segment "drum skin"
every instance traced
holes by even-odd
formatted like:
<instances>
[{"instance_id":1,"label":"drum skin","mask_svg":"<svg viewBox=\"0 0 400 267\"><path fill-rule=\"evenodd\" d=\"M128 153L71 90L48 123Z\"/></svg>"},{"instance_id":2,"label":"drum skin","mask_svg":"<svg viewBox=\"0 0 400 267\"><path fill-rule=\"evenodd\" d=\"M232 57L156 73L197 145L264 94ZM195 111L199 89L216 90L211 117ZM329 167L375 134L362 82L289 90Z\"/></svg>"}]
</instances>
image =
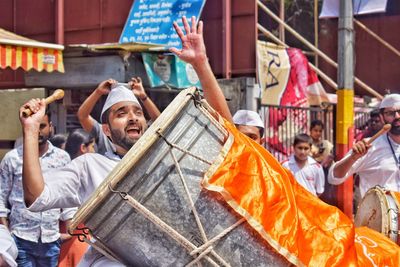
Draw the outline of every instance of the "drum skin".
<instances>
[{"instance_id":1,"label":"drum skin","mask_svg":"<svg viewBox=\"0 0 400 267\"><path fill-rule=\"evenodd\" d=\"M358 227L365 226L384 234L398 244L400 244L400 240L397 233L399 230L398 212L399 212L397 197L389 191L388 191L378 186L370 189L367 192L360 203L355 218L355 225Z\"/></svg>"},{"instance_id":2,"label":"drum skin","mask_svg":"<svg viewBox=\"0 0 400 267\"><path fill-rule=\"evenodd\" d=\"M223 151L229 150L230 136L213 117L189 97L194 91L188 89L180 94L167 108L132 148L136 153L129 152L111 174L98 189L92 198L81 207L73 220L72 225L83 223L88 227L96 240L95 247L99 244L121 262L129 266L184 266L196 259L196 255L190 255L190 251L137 211L117 194L110 191L108 184L115 190L126 192L164 222L197 247L206 243L197 223L182 181L172 158L170 146L160 137L159 132L169 141L208 161L215 163L223 159ZM242 218L233 211L219 194L202 189L201 182L208 169L215 167L176 149L172 149L182 172L207 240L211 239ZM200 258L201 266L223 265L219 258L232 266L291 266L289 262L272 248L248 223L244 222L214 244L212 253L207 254L208 259Z\"/></svg>"}]
</instances>

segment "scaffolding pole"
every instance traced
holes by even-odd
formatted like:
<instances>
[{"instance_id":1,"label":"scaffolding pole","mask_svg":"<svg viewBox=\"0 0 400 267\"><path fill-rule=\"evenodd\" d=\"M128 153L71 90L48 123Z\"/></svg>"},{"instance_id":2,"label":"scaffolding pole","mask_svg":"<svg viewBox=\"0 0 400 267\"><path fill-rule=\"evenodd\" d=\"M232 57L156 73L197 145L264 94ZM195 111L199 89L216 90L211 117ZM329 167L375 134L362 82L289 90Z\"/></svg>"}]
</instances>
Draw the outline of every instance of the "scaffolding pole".
<instances>
[{"instance_id":1,"label":"scaffolding pole","mask_svg":"<svg viewBox=\"0 0 400 267\"><path fill-rule=\"evenodd\" d=\"M344 158L344 156L351 147L354 135L354 42L353 19L353 2L346 0L340 0L340 8L338 28L338 86L337 95L338 97L336 121L336 155L338 159ZM338 206L351 219L353 215L353 178L351 177L339 186L337 194Z\"/></svg>"}]
</instances>

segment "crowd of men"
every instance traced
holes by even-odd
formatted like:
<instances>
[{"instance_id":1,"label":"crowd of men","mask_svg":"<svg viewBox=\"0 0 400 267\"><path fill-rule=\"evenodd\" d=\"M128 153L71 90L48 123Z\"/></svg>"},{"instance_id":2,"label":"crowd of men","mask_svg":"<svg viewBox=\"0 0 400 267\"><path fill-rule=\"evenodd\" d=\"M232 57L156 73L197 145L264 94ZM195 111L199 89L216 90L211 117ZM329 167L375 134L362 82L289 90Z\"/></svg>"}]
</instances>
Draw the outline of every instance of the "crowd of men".
<instances>
[{"instance_id":1,"label":"crowd of men","mask_svg":"<svg viewBox=\"0 0 400 267\"><path fill-rule=\"evenodd\" d=\"M123 266L122 264L106 257L92 248L70 246L60 255L60 246L75 241L64 231L60 231L59 225L61 220L67 226L77 209L96 189L105 178L144 133L148 124L144 115L146 111L152 121L159 116L160 112L145 92L140 78L132 78L127 87L112 79L102 82L85 101L80 108L77 115L83 128L70 133L65 139L61 136L54 137L53 143L49 141L52 133L51 118L46 111L46 106L43 100L37 99L30 100L20 108L20 119L23 131L23 145L9 152L2 161L0 167L0 222L0 266L62 266L64 258L67 263L70 254L79 251L80 266ZM379 185L389 190L400 191L400 95L392 94L385 97L366 134L355 143L352 150L340 161L333 162L333 145L322 137L324 126L321 121L312 121L309 134L300 133L294 138L293 147L294 154L281 164L290 170L299 184L316 196L320 196L324 191L326 181L335 185L343 183L351 174L358 173L361 197L372 187ZM224 96L213 74L209 64L203 39L203 25L201 21L197 24L195 18L191 18L191 23L183 17L184 32L174 23L175 29L182 42L182 49L171 48L171 52L184 61L192 65L200 80L206 101L227 121L235 124L238 130L262 146L265 124L255 111L239 110L232 117ZM376 133L375 126L380 122L391 125L390 132L381 136L371 144L366 143L366 138ZM102 110L100 123L90 116L92 109L103 95L108 95ZM27 108L33 111L33 116L24 117L21 112Z\"/></svg>"}]
</instances>

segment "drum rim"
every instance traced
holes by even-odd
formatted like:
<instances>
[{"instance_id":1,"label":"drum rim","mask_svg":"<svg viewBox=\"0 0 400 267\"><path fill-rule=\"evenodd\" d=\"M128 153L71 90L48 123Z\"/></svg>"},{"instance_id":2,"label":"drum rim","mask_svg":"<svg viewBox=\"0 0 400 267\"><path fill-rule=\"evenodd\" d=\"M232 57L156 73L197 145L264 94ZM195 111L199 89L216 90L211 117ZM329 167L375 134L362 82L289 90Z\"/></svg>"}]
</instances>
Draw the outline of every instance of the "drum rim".
<instances>
[{"instance_id":1,"label":"drum rim","mask_svg":"<svg viewBox=\"0 0 400 267\"><path fill-rule=\"evenodd\" d=\"M392 191L381 187L382 186L376 186L369 189L363 198L359 205L359 209L355 217L355 222L359 216L357 215L361 216L360 209L365 199L370 195L375 193L378 198L381 205L380 206L382 215L381 222L382 223L380 231L382 234L389 238L396 243L400 243L400 238L397 233L392 231L398 231L400 225L398 211L399 213L399 201L392 195Z\"/></svg>"},{"instance_id":2,"label":"drum rim","mask_svg":"<svg viewBox=\"0 0 400 267\"><path fill-rule=\"evenodd\" d=\"M382 215L386 214L387 209L388 211L389 204L386 198L386 194L384 189L379 186L374 186L376 187L373 187L368 190L358 206L358 210L355 217L354 222L356 222L359 214L360 217L361 215L361 209L362 205L367 198L367 196L374 194L378 197L380 205L380 208ZM381 227L380 232L387 236L388 236L388 233L389 229L387 229L389 225L389 220L387 216L382 216L381 220ZM358 225L354 224L357 226L361 226L363 225Z\"/></svg>"},{"instance_id":3,"label":"drum rim","mask_svg":"<svg viewBox=\"0 0 400 267\"><path fill-rule=\"evenodd\" d=\"M155 143L159 138L157 134L157 131L166 129L175 119L175 115L179 114L193 97L197 90L195 86L181 91L147 130L146 132L135 144L128 152L125 156L106 177L99 186L81 206L72 219L69 228L68 226L69 231L73 231L90 216L99 205L101 201L110 193L109 183L112 187L121 180L142 157L145 151ZM223 129L227 139L221 150L221 151L216 160L210 167L206 174L215 171L220 164L221 160L225 155L233 143L233 135L221 127L217 127L220 131ZM209 106L205 104L206 108L201 108L204 115L208 116L210 120L216 122L216 119L208 111Z\"/></svg>"},{"instance_id":4,"label":"drum rim","mask_svg":"<svg viewBox=\"0 0 400 267\"><path fill-rule=\"evenodd\" d=\"M389 221L389 227L388 234L387 236L392 240L397 243L399 243L399 237L397 233L394 231L398 231L399 227L398 215L397 215L395 214L399 212L399 207L398 207L394 197L392 196L391 191L386 191L386 198L389 204L389 209L387 210Z\"/></svg>"}]
</instances>

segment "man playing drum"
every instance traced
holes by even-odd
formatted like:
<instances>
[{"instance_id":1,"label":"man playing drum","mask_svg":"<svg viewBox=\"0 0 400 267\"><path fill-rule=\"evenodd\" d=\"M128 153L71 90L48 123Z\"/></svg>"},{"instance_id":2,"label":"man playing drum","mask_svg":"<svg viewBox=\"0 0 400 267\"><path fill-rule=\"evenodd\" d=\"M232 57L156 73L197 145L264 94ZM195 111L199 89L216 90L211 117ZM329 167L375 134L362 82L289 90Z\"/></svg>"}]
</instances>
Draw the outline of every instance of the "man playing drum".
<instances>
[{"instance_id":1,"label":"man playing drum","mask_svg":"<svg viewBox=\"0 0 400 267\"><path fill-rule=\"evenodd\" d=\"M23 148L23 181L25 202L31 211L41 211L58 207L71 207L80 206L96 189L121 159L143 134L147 127L141 106L131 90L121 86L113 89L109 94L102 111L102 127L104 132L111 140L116 149L115 153L107 152L105 156L95 153L88 153L73 160L70 164L63 168L50 173L42 173L39 161L37 136L39 131L39 124L44 115L45 105L44 100L33 99L26 103L20 110L20 119L24 133ZM203 88L205 97L212 107L228 120L233 121L222 92L213 74L207 58L202 32L203 26L201 20L197 25L194 17L191 18L191 27L185 17L182 18L186 36L175 22L174 27L182 42L182 51L172 47L170 50L183 60L193 66L199 78ZM93 250L89 250L81 262L79 266L122 266L122 264L111 260ZM22 109L30 108L34 114L26 119L22 114ZM49 178L54 176L60 177L53 181Z\"/></svg>"},{"instance_id":2,"label":"man playing drum","mask_svg":"<svg viewBox=\"0 0 400 267\"><path fill-rule=\"evenodd\" d=\"M378 185L392 191L400 191L400 113L400 94L390 94L385 96L380 105L380 111L382 119L386 124L391 124L391 128L389 132L378 137L372 144L368 144L366 139L357 142L344 158L333 165L329 172L328 181L332 184L342 184L351 174L358 173L360 177L360 184L361 198L371 188Z\"/></svg>"}]
</instances>

